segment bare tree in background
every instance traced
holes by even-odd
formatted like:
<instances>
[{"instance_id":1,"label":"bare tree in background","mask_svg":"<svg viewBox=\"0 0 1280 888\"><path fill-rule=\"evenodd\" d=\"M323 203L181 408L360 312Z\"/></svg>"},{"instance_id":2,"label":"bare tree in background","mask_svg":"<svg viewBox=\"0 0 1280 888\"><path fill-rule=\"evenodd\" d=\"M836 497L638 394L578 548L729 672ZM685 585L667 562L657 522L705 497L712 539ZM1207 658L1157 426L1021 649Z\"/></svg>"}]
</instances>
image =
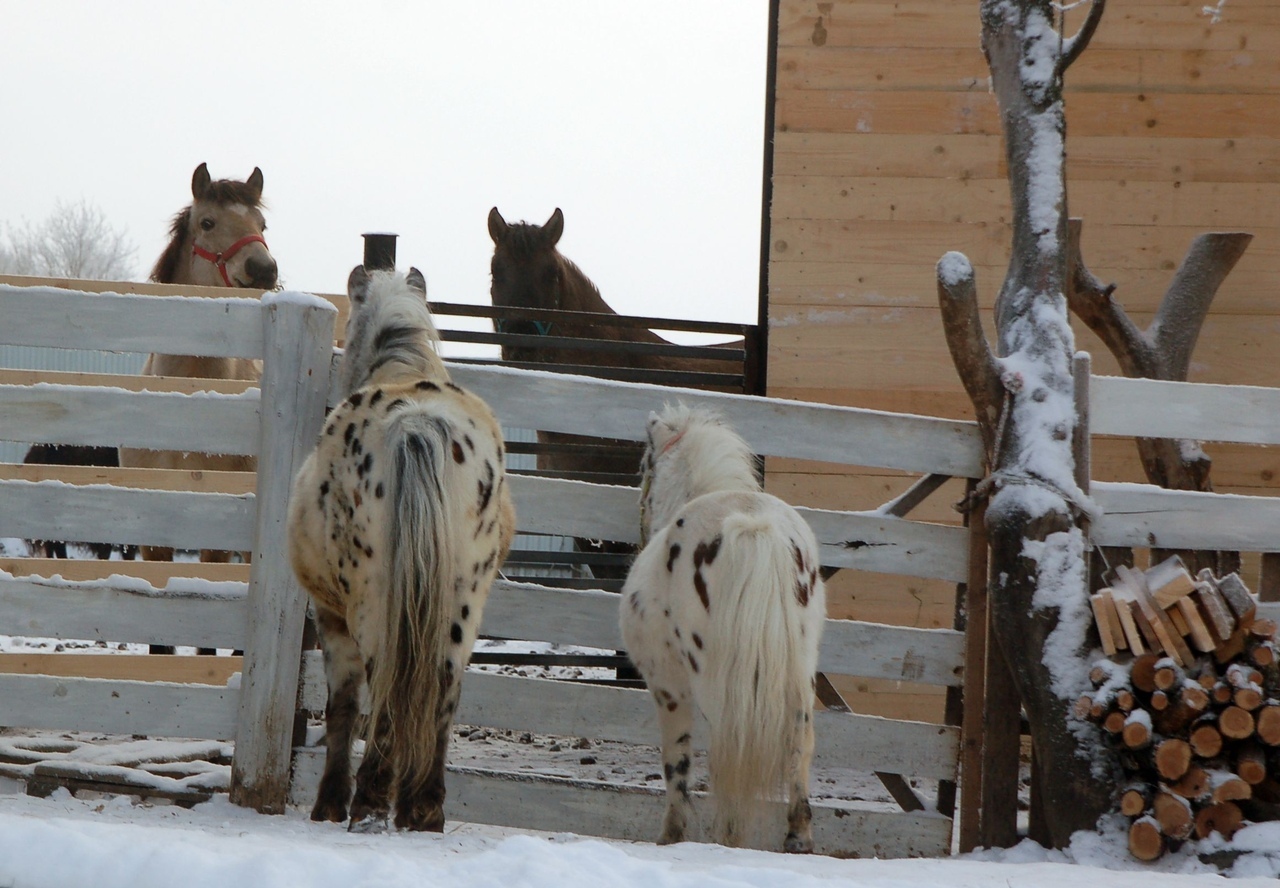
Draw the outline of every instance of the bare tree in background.
<instances>
[{"instance_id":1,"label":"bare tree in background","mask_svg":"<svg viewBox=\"0 0 1280 888\"><path fill-rule=\"evenodd\" d=\"M25 221L20 228L8 224L0 241L0 273L81 279L128 280L133 276L136 249L124 230L113 227L101 209L82 198L78 203L58 202L50 215L36 225Z\"/></svg>"}]
</instances>

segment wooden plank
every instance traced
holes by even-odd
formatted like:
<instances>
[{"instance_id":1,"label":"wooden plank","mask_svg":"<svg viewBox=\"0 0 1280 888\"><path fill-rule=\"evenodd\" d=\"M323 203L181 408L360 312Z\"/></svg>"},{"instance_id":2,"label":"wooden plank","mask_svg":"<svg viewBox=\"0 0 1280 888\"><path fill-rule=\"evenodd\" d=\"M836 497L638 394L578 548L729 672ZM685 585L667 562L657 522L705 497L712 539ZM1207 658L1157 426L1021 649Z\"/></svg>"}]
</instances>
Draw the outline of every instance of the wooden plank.
<instances>
[{"instance_id":1,"label":"wooden plank","mask_svg":"<svg viewBox=\"0 0 1280 888\"><path fill-rule=\"evenodd\" d=\"M771 262L828 262L909 264L924 261L935 264L940 244L960 250L977 266L998 266L1009 254L1010 230L1005 220L961 225L950 222L802 219L775 218L771 225ZM1091 237L1085 249L1090 266L1167 272L1170 261L1176 267L1201 229L1193 226L1162 224L1109 225ZM1273 264L1280 255L1275 229L1251 228L1257 236L1250 246L1250 257Z\"/></svg>"},{"instance_id":2,"label":"wooden plank","mask_svg":"<svg viewBox=\"0 0 1280 888\"><path fill-rule=\"evenodd\" d=\"M1212 652L1217 646L1208 627L1200 615L1195 603L1189 596L1178 600L1176 606L1189 627L1192 640L1196 649L1202 653Z\"/></svg>"},{"instance_id":3,"label":"wooden plank","mask_svg":"<svg viewBox=\"0 0 1280 888\"><path fill-rule=\"evenodd\" d=\"M649 787L625 787L615 784L450 766L446 774L445 816L448 820L569 833L629 841L650 842L658 834L665 805L664 791ZM928 812L902 813L879 810L857 804L813 799L813 828L816 853L885 858L946 855L950 845L951 820ZM323 762L323 749L309 747L296 749L290 803L305 807L313 805ZM697 821L710 824L711 814L706 794L694 793L694 807L702 812ZM535 820L530 820L529 812L538 812Z\"/></svg>"},{"instance_id":4,"label":"wooden plank","mask_svg":"<svg viewBox=\"0 0 1280 888\"><path fill-rule=\"evenodd\" d=\"M680 401L691 406L705 406L717 411L743 436L757 453L873 465L925 473L944 473L967 478L981 474L981 446L975 424L741 395L711 393L674 387L621 384L541 371L518 371L501 367L449 364L454 379L489 402L504 425L642 441L645 419L657 403ZM573 407L588 401L600 407L586 413Z\"/></svg>"},{"instance_id":5,"label":"wooden plank","mask_svg":"<svg viewBox=\"0 0 1280 888\"><path fill-rule=\"evenodd\" d=\"M1253 444L1280 444L1280 389L1238 385L1219 385L1103 376L1093 378L1096 394L1094 402L1094 432L1102 434L1217 440Z\"/></svg>"},{"instance_id":6,"label":"wooden plank","mask_svg":"<svg viewBox=\"0 0 1280 888\"><path fill-rule=\"evenodd\" d=\"M882 91L863 89L780 92L775 105L775 126L788 131L922 135L940 131L958 134L997 135L1002 131L995 93L968 91ZM1280 135L1280 96L1269 94L1151 94L1136 92L1075 93L1066 98L1073 136L1212 138L1275 138Z\"/></svg>"},{"instance_id":7,"label":"wooden plank","mask_svg":"<svg viewBox=\"0 0 1280 888\"><path fill-rule=\"evenodd\" d=\"M248 550L252 545L256 501L254 495L241 495L129 489L104 486L72 486L53 481L30 483L23 481L0 481L0 536L42 539L67 539L86 542L131 543L192 549Z\"/></svg>"},{"instance_id":8,"label":"wooden plank","mask_svg":"<svg viewBox=\"0 0 1280 888\"><path fill-rule=\"evenodd\" d=\"M290 763L307 596L294 575L288 553L287 526L290 489L296 473L315 446L324 418L333 349L335 310L331 303L294 294L264 296L260 318L267 357L262 378L262 421L257 481L258 506L253 535L253 555L248 596L249 615L230 794L231 802L267 813L284 813L287 803Z\"/></svg>"},{"instance_id":9,"label":"wooden plank","mask_svg":"<svg viewBox=\"0 0 1280 888\"><path fill-rule=\"evenodd\" d=\"M10 727L120 734L137 734L152 737L219 739L231 739L235 732L238 691L223 687L183 684L27 675L0 675L0 723Z\"/></svg>"},{"instance_id":10,"label":"wooden plank","mask_svg":"<svg viewBox=\"0 0 1280 888\"><path fill-rule=\"evenodd\" d=\"M139 579L159 589L163 589L171 578L186 578L197 577L213 582L239 582L247 584L249 565L233 563L221 564L190 562L107 561L1 557L0 570L16 577L52 577L56 575L68 581L102 580L116 574Z\"/></svg>"},{"instance_id":11,"label":"wooden plank","mask_svg":"<svg viewBox=\"0 0 1280 888\"><path fill-rule=\"evenodd\" d=\"M181 284L162 284L153 282L89 280L72 278L13 275L0 275L0 284L21 288L40 287L49 287L81 293L193 297L208 299L227 299L232 298L256 301L269 291L247 288L230 288Z\"/></svg>"},{"instance_id":12,"label":"wooden plank","mask_svg":"<svg viewBox=\"0 0 1280 888\"><path fill-rule=\"evenodd\" d=\"M253 389L241 395L206 394L189 396L172 393L136 392L89 387L17 386L0 385L0 409L5 415L5 438L14 441L137 447L155 449L243 455L256 453L258 430L258 399Z\"/></svg>"},{"instance_id":13,"label":"wooden plank","mask_svg":"<svg viewBox=\"0 0 1280 888\"><path fill-rule=\"evenodd\" d=\"M800 513L812 527L822 546L822 565L960 581L965 575L967 559L965 533L956 527L907 520L876 513L852 513L800 508ZM638 543L638 490L631 488L560 479L548 479L529 476L510 476L520 532L556 534Z\"/></svg>"},{"instance_id":14,"label":"wooden plank","mask_svg":"<svg viewBox=\"0 0 1280 888\"><path fill-rule=\"evenodd\" d=\"M1010 200L1007 179L926 179L920 178L856 177L845 174L829 176L774 176L771 219L840 220L985 224L1010 215ZM1280 185L1259 183L1111 181L1072 181L1071 198L1073 214L1080 214L1100 226L1171 224L1227 230L1242 227L1280 228ZM1095 221L1089 207L1106 207L1106 214Z\"/></svg>"},{"instance_id":15,"label":"wooden plank","mask_svg":"<svg viewBox=\"0 0 1280 888\"><path fill-rule=\"evenodd\" d=\"M917 1L896 3L840 1L822 4L811 0L784 0L778 13L779 46L857 47L862 48L960 46L977 45L980 28L978 9L971 3ZM1280 36L1273 35L1274 11L1253 4L1231 7L1215 25L1198 6L1147 3L1109 10L1089 49L1140 49L1237 51L1265 55L1280 51ZM1067 19L1067 30L1074 34L1084 13L1075 10Z\"/></svg>"},{"instance_id":16,"label":"wooden plank","mask_svg":"<svg viewBox=\"0 0 1280 888\"><path fill-rule=\"evenodd\" d=\"M837 132L779 132L775 133L774 175L879 176L889 178L949 178L998 179L1007 173L1000 134ZM1072 129L1066 173L1074 188L1080 181L1229 182L1274 183L1280 175L1280 143L1270 138L1186 138L1151 135L1136 137L1109 134L1086 136ZM1093 257L1089 267L1097 267Z\"/></svg>"},{"instance_id":17,"label":"wooden plank","mask_svg":"<svg viewBox=\"0 0 1280 888\"><path fill-rule=\"evenodd\" d=\"M660 743L653 703L648 691L467 672L457 723L650 745ZM815 712L816 748L814 766L847 768L869 772L880 770L924 778L953 778L955 773L959 731L953 727L922 722L899 721L845 713ZM304 657L301 705L304 709L323 710L325 705L324 676L319 656ZM705 749L705 725L695 729L694 744Z\"/></svg>"},{"instance_id":18,"label":"wooden plank","mask_svg":"<svg viewBox=\"0 0 1280 888\"><path fill-rule=\"evenodd\" d=\"M964 645L959 783L960 803L958 846L960 853L967 853L979 847L983 838L982 817L984 766L983 724L986 707L986 670L987 648L992 642L989 632L988 546L985 525L985 500L980 500L968 517L970 536L970 571L963 588ZM976 482L969 482L969 492Z\"/></svg>"},{"instance_id":19,"label":"wooden plank","mask_svg":"<svg viewBox=\"0 0 1280 888\"><path fill-rule=\"evenodd\" d=\"M1093 539L1098 545L1233 550L1259 552L1280 551L1280 498L1165 490L1150 485L1099 483L1093 484L1092 497L1104 512L1093 528Z\"/></svg>"},{"instance_id":20,"label":"wooden plank","mask_svg":"<svg viewBox=\"0 0 1280 888\"><path fill-rule=\"evenodd\" d=\"M32 674L140 681L165 681L174 683L225 686L230 678L241 669L241 657L196 656L53 653L0 653L0 674Z\"/></svg>"},{"instance_id":21,"label":"wooden plank","mask_svg":"<svg viewBox=\"0 0 1280 888\"><path fill-rule=\"evenodd\" d=\"M989 71L976 38L960 46L923 46L853 47L822 45L779 46L777 67L777 92L830 89L929 90L987 90ZM1280 90L1280 58L1264 53L1230 50L1172 50L1168 47L1109 49L1094 45L1074 63L1065 85L1068 107L1075 93L1126 88L1152 92L1187 93L1271 93ZM1104 21L1114 12L1109 9Z\"/></svg>"},{"instance_id":22,"label":"wooden plank","mask_svg":"<svg viewBox=\"0 0 1280 888\"><path fill-rule=\"evenodd\" d=\"M1091 604L1104 654L1112 657L1118 650L1115 631L1119 626L1113 602L1108 608L1110 596L1099 593L1090 597Z\"/></svg>"},{"instance_id":23,"label":"wooden plank","mask_svg":"<svg viewBox=\"0 0 1280 888\"><path fill-rule=\"evenodd\" d=\"M774 315L768 355L770 391L810 390L823 401L848 402L839 389L927 392L947 391L955 385L955 373L935 309L880 306L873 309L848 308L824 309L795 308L783 315ZM1231 383L1260 386L1274 382L1264 356L1272 346L1272 334L1264 319L1250 315L1210 316L1198 341L1191 377L1195 383ZM1094 335L1076 328L1076 348L1099 355L1097 370L1101 376L1119 372L1114 360L1099 351L1104 348ZM1141 314L1130 316L1139 327L1145 326L1149 319Z\"/></svg>"},{"instance_id":24,"label":"wooden plank","mask_svg":"<svg viewBox=\"0 0 1280 888\"><path fill-rule=\"evenodd\" d=\"M130 642L235 649L243 646L248 612L243 583L208 584L206 580L186 581L176 578L170 587L156 587L124 575L85 582L47 580L36 577L0 578L1 634L109 642ZM116 565L127 571L129 562L92 562Z\"/></svg>"},{"instance_id":25,"label":"wooden plank","mask_svg":"<svg viewBox=\"0 0 1280 888\"><path fill-rule=\"evenodd\" d=\"M138 376L46 370L0 369L0 384L25 386L43 383L54 385L120 388L131 391L171 392L185 394L193 394L197 392L214 392L222 394L239 394L257 386L256 382L248 380L221 380L178 377Z\"/></svg>"},{"instance_id":26,"label":"wooden plank","mask_svg":"<svg viewBox=\"0 0 1280 888\"><path fill-rule=\"evenodd\" d=\"M107 485L137 489L168 490L207 493L252 494L256 485L254 473L206 470L121 468L92 466L28 465L0 463L0 480L19 480L33 483L50 480L72 485Z\"/></svg>"},{"instance_id":27,"label":"wooden plank","mask_svg":"<svg viewBox=\"0 0 1280 888\"><path fill-rule=\"evenodd\" d=\"M831 306L937 308L934 260L895 264L874 260L851 262L772 263L770 278L770 312L780 316L793 312L800 306L822 309ZM1264 290L1275 273L1273 261L1255 261L1247 252L1215 296L1213 315L1272 315L1273 307L1259 290ZM1101 266L1089 260L1090 268L1100 280L1118 283L1118 295L1128 312L1139 315L1144 321L1156 311L1171 277L1167 270L1136 273L1131 269ZM998 285L1006 270L1005 266L973 264L979 286L979 306L985 311L992 309ZM1106 240L1107 225L1089 225L1084 236L1089 242ZM1096 374L1116 375L1099 369L1104 355L1095 354ZM1241 216L1232 227L1248 228L1247 219ZM1075 200L1073 188L1072 210L1079 211L1081 202ZM950 412L932 412L928 415L950 415ZM1115 190L1116 183L1102 183Z\"/></svg>"},{"instance_id":28,"label":"wooden plank","mask_svg":"<svg viewBox=\"0 0 1280 888\"><path fill-rule=\"evenodd\" d=\"M218 298L171 299L146 295L92 294L46 286L18 287L0 283L0 315L8 320L0 332L0 344L92 349L148 353L155 350L171 354L197 354L211 357L263 357L263 340L257 301L227 296L224 289Z\"/></svg>"}]
</instances>

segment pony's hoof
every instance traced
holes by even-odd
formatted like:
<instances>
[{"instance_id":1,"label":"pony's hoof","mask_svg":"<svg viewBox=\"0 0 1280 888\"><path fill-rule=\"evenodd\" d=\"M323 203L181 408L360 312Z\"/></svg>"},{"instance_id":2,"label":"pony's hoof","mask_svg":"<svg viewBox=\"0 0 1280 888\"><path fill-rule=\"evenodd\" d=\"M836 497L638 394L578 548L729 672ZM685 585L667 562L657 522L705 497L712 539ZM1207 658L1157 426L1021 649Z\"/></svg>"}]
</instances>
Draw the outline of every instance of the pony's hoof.
<instances>
[{"instance_id":1,"label":"pony's hoof","mask_svg":"<svg viewBox=\"0 0 1280 888\"><path fill-rule=\"evenodd\" d=\"M360 818L352 818L349 827L349 832L367 834L379 834L388 832L388 821L385 815L371 813Z\"/></svg>"},{"instance_id":2,"label":"pony's hoof","mask_svg":"<svg viewBox=\"0 0 1280 888\"><path fill-rule=\"evenodd\" d=\"M332 822L339 823L344 822L347 818L347 811L345 805L337 804L322 804L317 802L310 814L310 820L318 822Z\"/></svg>"},{"instance_id":3,"label":"pony's hoof","mask_svg":"<svg viewBox=\"0 0 1280 888\"><path fill-rule=\"evenodd\" d=\"M811 854L815 848L811 837L806 837L802 838L790 833L784 841L783 852L797 854Z\"/></svg>"}]
</instances>

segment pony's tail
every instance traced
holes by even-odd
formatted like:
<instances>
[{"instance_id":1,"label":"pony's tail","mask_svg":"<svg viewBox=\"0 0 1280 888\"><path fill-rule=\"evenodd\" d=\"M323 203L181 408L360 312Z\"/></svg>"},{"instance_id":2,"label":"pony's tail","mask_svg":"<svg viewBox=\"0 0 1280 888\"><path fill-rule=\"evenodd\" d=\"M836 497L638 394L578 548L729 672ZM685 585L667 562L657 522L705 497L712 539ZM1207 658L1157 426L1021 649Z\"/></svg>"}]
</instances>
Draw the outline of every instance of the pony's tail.
<instances>
[{"instance_id":1,"label":"pony's tail","mask_svg":"<svg viewBox=\"0 0 1280 888\"><path fill-rule=\"evenodd\" d=\"M377 652L369 682L372 722L369 736L379 742L377 722L380 713L389 721L383 753L399 764L398 780L401 786L420 787L426 782L437 746L444 697L442 683L449 651L450 617L457 571L449 528L450 524L443 484L451 438L451 425L444 419L420 413L399 413L388 430L388 448L393 462L388 523L382 544L392 550L387 593L387 632L382 650Z\"/></svg>"},{"instance_id":2,"label":"pony's tail","mask_svg":"<svg viewBox=\"0 0 1280 888\"><path fill-rule=\"evenodd\" d=\"M762 516L732 515L724 521L722 547L716 564L724 570L716 581L708 630L707 697L710 732L709 759L711 786L716 802L716 829L722 840L735 845L758 834L770 800L784 797L800 738L803 714L811 709L814 657L806 655L806 639L801 638L801 610L795 594L797 580L795 562L789 539Z\"/></svg>"}]
</instances>

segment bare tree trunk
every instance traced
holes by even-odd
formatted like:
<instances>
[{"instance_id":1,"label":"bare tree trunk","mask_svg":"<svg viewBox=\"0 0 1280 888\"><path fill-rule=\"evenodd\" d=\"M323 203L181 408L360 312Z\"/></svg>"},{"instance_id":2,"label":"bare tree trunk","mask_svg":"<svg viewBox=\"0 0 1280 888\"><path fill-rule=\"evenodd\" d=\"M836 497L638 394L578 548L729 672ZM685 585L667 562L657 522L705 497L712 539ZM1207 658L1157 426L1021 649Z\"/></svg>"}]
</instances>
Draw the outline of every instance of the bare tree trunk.
<instances>
[{"instance_id":1,"label":"bare tree trunk","mask_svg":"<svg viewBox=\"0 0 1280 888\"><path fill-rule=\"evenodd\" d=\"M1062 73L1086 46L1102 12L1103 0L1094 0L1087 21L1075 38L1063 41L1054 27L1051 0L982 0L982 40L1002 114L1013 208L1013 247L1009 269L996 302L997 357L992 356L978 326L973 270L965 257L949 253L938 266L939 293L949 345L983 427L991 475L983 485L990 498L986 519L992 548L991 601L994 634L1012 670L1046 780L1042 786L1046 832L1054 847L1064 847L1075 830L1092 828L1111 803L1111 777L1116 767L1096 728L1074 717L1070 703L1089 686L1085 656L1090 623L1083 537L1075 522L1089 507L1073 476L1072 438L1076 421L1071 364L1074 348L1065 297L1068 270Z\"/></svg>"}]
</instances>

